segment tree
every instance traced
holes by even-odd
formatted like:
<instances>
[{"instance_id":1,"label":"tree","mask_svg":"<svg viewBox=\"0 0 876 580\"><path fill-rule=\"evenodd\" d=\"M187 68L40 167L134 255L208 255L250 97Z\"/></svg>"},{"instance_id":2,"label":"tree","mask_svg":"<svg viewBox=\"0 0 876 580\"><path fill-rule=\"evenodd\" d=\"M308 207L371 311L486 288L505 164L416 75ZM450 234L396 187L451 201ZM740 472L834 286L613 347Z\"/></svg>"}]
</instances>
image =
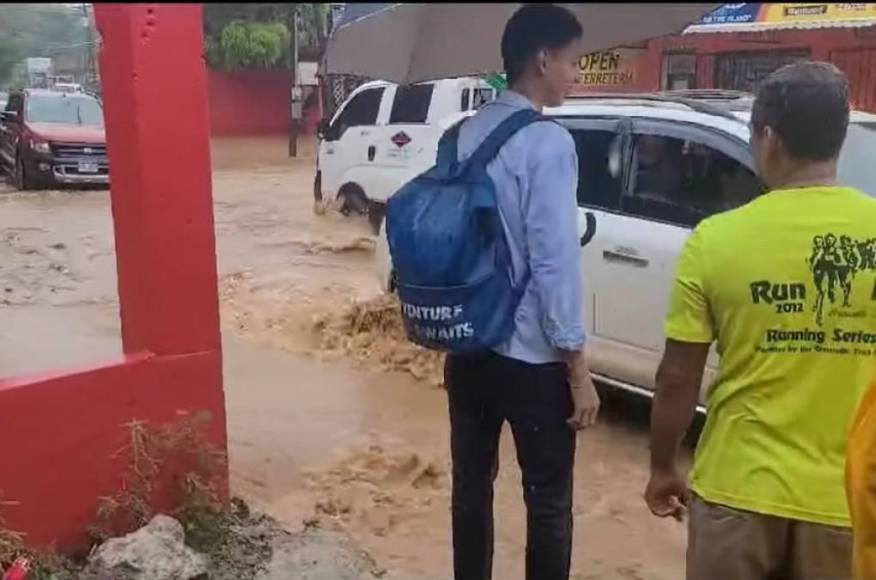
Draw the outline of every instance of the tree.
<instances>
[{"instance_id":1,"label":"tree","mask_svg":"<svg viewBox=\"0 0 876 580\"><path fill-rule=\"evenodd\" d=\"M93 40L88 24L80 5L72 4L4 4L0 12L0 83L8 82L25 57L54 57L61 54L87 50Z\"/></svg>"},{"instance_id":2,"label":"tree","mask_svg":"<svg viewBox=\"0 0 876 580\"><path fill-rule=\"evenodd\" d=\"M288 51L290 43L290 32L283 23L269 23L233 21L223 29L220 42L224 64L231 70L254 68L269 68L280 60Z\"/></svg>"},{"instance_id":3,"label":"tree","mask_svg":"<svg viewBox=\"0 0 876 580\"><path fill-rule=\"evenodd\" d=\"M20 55L14 45L6 38L0 36L0 85L7 83L10 79L17 63L21 60Z\"/></svg>"},{"instance_id":4,"label":"tree","mask_svg":"<svg viewBox=\"0 0 876 580\"><path fill-rule=\"evenodd\" d=\"M0 12L0 36L17 50L23 57L40 56L51 56L52 52L71 46L81 45L91 41L88 24L78 5L62 4L5 4Z\"/></svg>"},{"instance_id":5,"label":"tree","mask_svg":"<svg viewBox=\"0 0 876 580\"><path fill-rule=\"evenodd\" d=\"M214 67L234 69L243 68L290 68L292 64L292 44L295 39L293 35L297 34L300 53L304 57L316 59L324 48L327 36L329 4L286 4L264 3L240 4L220 4L206 3L204 7L204 23L205 53L209 63ZM279 27L257 26L282 24L287 32L285 48L279 53L273 49L277 38L282 35ZM294 27L296 10L299 15L297 32ZM231 29L227 36L224 31Z\"/></svg>"}]
</instances>

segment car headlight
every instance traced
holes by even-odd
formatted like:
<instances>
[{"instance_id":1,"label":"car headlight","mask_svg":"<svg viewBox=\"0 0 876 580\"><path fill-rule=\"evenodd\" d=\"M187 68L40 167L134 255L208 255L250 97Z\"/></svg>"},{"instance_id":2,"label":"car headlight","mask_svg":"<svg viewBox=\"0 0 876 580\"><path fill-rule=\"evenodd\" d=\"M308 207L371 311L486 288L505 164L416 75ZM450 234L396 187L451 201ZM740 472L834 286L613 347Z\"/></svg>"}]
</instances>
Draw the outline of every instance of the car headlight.
<instances>
[{"instance_id":1,"label":"car headlight","mask_svg":"<svg viewBox=\"0 0 876 580\"><path fill-rule=\"evenodd\" d=\"M33 151L40 153L51 153L51 149L48 142L35 140L31 140L30 144Z\"/></svg>"}]
</instances>

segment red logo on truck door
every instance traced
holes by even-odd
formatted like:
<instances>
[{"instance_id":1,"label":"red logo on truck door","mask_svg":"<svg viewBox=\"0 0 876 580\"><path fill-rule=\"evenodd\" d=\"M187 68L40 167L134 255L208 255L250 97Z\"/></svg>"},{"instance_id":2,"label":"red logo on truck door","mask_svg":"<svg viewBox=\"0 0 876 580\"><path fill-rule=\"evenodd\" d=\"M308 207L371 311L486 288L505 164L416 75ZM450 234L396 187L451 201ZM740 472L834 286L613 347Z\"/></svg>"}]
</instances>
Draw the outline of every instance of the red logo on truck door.
<instances>
[{"instance_id":1,"label":"red logo on truck door","mask_svg":"<svg viewBox=\"0 0 876 580\"><path fill-rule=\"evenodd\" d=\"M391 141L399 148L402 148L411 142L413 140L404 132L402 131L391 137Z\"/></svg>"}]
</instances>

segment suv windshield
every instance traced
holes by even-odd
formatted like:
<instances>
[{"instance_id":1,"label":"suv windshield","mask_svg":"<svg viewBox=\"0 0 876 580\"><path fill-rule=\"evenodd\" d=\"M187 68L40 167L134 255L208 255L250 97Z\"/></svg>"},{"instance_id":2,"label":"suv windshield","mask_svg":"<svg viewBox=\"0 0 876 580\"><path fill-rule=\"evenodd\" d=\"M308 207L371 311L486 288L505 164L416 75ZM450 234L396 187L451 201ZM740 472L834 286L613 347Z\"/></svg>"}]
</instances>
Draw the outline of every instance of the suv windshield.
<instances>
[{"instance_id":1,"label":"suv windshield","mask_svg":"<svg viewBox=\"0 0 876 580\"><path fill-rule=\"evenodd\" d=\"M840 155L838 165L838 177L841 184L856 188L872 196L876 196L876 167L873 162L872 153L876 148L876 122L849 123L847 137Z\"/></svg>"},{"instance_id":2,"label":"suv windshield","mask_svg":"<svg viewBox=\"0 0 876 580\"><path fill-rule=\"evenodd\" d=\"M44 95L32 95L28 98L26 116L27 120L32 122L55 123L94 126L102 127L104 123L102 109L98 101L88 96Z\"/></svg>"}]
</instances>

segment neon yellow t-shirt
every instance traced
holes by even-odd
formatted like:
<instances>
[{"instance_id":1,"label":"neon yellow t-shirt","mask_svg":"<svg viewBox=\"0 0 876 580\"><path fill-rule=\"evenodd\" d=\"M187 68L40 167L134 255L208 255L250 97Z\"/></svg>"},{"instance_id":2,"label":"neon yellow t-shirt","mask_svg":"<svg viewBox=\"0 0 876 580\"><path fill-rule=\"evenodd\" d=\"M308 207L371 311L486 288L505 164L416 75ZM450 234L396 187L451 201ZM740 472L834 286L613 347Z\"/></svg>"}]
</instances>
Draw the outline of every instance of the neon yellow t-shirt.
<instances>
[{"instance_id":1,"label":"neon yellow t-shirt","mask_svg":"<svg viewBox=\"0 0 876 580\"><path fill-rule=\"evenodd\" d=\"M848 431L858 403L876 371L876 200L852 188L817 187L771 192L738 209L703 221L690 236L680 260L666 324L667 337L678 341L704 343L716 341L721 358L718 376L707 397L707 417L691 475L692 489L705 500L744 510L822 524L850 526L849 511L843 486Z\"/></svg>"}]
</instances>

